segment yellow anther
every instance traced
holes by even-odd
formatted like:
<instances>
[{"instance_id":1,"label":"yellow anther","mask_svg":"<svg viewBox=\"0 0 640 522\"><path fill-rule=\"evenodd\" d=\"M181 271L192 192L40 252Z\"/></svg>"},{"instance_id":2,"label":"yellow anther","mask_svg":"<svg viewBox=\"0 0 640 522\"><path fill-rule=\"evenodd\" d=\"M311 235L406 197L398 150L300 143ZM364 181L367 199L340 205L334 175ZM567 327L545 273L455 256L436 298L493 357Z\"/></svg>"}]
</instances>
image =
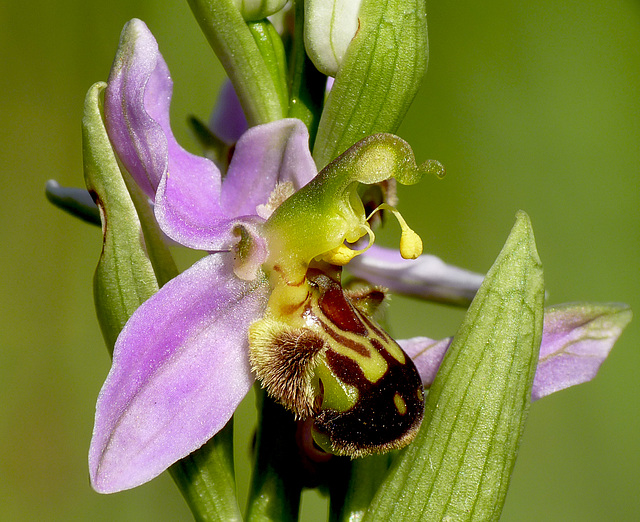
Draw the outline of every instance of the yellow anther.
<instances>
[{"instance_id":1,"label":"yellow anther","mask_svg":"<svg viewBox=\"0 0 640 522\"><path fill-rule=\"evenodd\" d=\"M411 229L407 227L406 229L403 229L400 241L400 250L401 256L405 259L416 259L423 253L423 244L419 235Z\"/></svg>"},{"instance_id":2,"label":"yellow anther","mask_svg":"<svg viewBox=\"0 0 640 522\"><path fill-rule=\"evenodd\" d=\"M391 212L398 221L401 228L400 251L402 257L406 259L415 259L421 255L423 251L423 246L422 241L418 234L410 228L398 210L394 207L385 203L381 203L371 214L367 219L369 219L373 214L379 210L387 210Z\"/></svg>"},{"instance_id":3,"label":"yellow anther","mask_svg":"<svg viewBox=\"0 0 640 522\"><path fill-rule=\"evenodd\" d=\"M334 265L343 266L345 265L361 252L357 250L352 249L348 247L344 244L341 245L328 252L326 252L320 256L321 260Z\"/></svg>"}]
</instances>

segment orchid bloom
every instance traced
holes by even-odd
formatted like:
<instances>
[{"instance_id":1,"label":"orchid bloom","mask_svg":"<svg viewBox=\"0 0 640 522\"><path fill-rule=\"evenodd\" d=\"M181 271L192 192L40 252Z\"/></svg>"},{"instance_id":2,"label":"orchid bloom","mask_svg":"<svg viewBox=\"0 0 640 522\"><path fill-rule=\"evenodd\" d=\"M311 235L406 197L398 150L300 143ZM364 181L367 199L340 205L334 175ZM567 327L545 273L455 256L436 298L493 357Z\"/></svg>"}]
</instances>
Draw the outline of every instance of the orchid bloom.
<instances>
[{"instance_id":1,"label":"orchid bloom","mask_svg":"<svg viewBox=\"0 0 640 522\"><path fill-rule=\"evenodd\" d=\"M393 176L402 183L416 183L425 170L439 172L440 165L430 161L418 168L407 144L392 135L368 137L318 175L309 151L307 130L299 120L283 120L251 128L239 140L224 180L213 162L184 151L172 135L168 117L171 83L167 67L144 23L134 20L126 26L105 95L105 118L110 139L123 165L154 203L156 219L167 236L184 246L214 252L168 283L133 314L116 342L112 369L99 397L89 464L95 489L106 492L129 488L151 479L177 460L198 448L224 426L254 381L252 368L269 392L301 418L314 414L316 435L327 448L355 456L405 445L414 436L423 414L423 393L419 374L399 346L341 292L339 267L361 252L347 246L372 233L356 190L359 183L376 183ZM370 415L372 427L385 411L398 411L402 418L388 434L373 429L373 440L360 443L347 433L355 416ZM405 256L418 257L422 243L390 205L382 206L396 214L403 229L401 249ZM300 358L300 347L285 361L282 346L306 347L309 352ZM346 376L341 367L351 360L352 373ZM385 405L368 399L386 397ZM381 376L390 372L391 385ZM359 394L363 387L376 393ZM353 407L366 403L363 410Z\"/></svg>"},{"instance_id":2,"label":"orchid bloom","mask_svg":"<svg viewBox=\"0 0 640 522\"><path fill-rule=\"evenodd\" d=\"M397 217L402 229L399 257L372 246L374 235L356 191L359 183L374 184L393 177L402 184L416 183L425 172L441 173L437 161L417 165L407 144L393 135L374 135L358 143L318 173L309 151L307 128L298 120L286 119L250 128L239 138L225 177L212 161L189 153L179 146L170 129L169 113L172 85L167 67L150 32L141 21L127 23L105 94L105 119L109 137L123 165L154 204L155 217L165 234L179 244L210 253L143 302L127 323L116 342L111 369L99 397L89 459L93 488L106 493L132 488L154 478L173 463L200 447L227 423L257 377L270 394L299 418L314 418L314 438L324 449L355 457L404 446L412 440L423 418L424 386L429 384L449 343L420 338L397 343L369 317L385 295L381 290L345 291L340 282L341 267L347 265L356 274L376 281L373 267L378 263L379 283L393 289L421 288L412 293L456 295L464 302L480 284L483 277L435 262L440 273L427 266L434 258L421 255L422 243L391 205L380 205ZM568 313L548 314L541 357L545 357L532 392L535 398L592 377L622 328L602 328L603 342L580 343L594 318L574 308ZM577 370L569 354L590 362ZM443 274L450 279L444 291L436 289ZM418 258L414 269L404 268L408 258ZM373 426L363 431L358 422Z\"/></svg>"}]
</instances>

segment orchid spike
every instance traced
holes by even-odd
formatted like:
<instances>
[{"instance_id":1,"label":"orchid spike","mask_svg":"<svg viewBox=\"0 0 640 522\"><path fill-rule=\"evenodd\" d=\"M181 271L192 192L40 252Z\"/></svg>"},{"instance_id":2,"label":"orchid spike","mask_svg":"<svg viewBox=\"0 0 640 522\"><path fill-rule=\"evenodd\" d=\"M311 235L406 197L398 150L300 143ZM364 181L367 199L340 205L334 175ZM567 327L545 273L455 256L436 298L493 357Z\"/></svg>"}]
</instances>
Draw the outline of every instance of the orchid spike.
<instances>
[{"instance_id":1,"label":"orchid spike","mask_svg":"<svg viewBox=\"0 0 640 522\"><path fill-rule=\"evenodd\" d=\"M410 147L395 135L375 134L351 147L318 174L309 151L307 128L298 120L286 119L250 128L239 138L225 177L211 160L188 153L175 141L169 122L171 78L154 38L143 23L134 19L125 27L105 96L105 116L109 137L122 164L154 203L155 216L163 232L178 243L210 254L165 285L134 312L116 341L113 366L99 396L90 455L91 481L97 491L108 493L133 487L151 479L207 441L227 422L257 376L269 394L300 418L312 417L315 441L332 452L354 456L401 447L412 440L422 419L424 394L420 375L410 357L371 319L368 304L377 302L375 294L344 292L340 280L342 267L365 252L375 238L357 191L358 184L374 184L394 177L399 183L415 184L425 172L443 175L442 165L432 161L417 165ZM385 203L377 207L392 211L402 228L400 251L404 258L419 258L423 244L394 208ZM357 242L367 235L370 243L363 248ZM392 416L392 428L384 424Z\"/></svg>"}]
</instances>

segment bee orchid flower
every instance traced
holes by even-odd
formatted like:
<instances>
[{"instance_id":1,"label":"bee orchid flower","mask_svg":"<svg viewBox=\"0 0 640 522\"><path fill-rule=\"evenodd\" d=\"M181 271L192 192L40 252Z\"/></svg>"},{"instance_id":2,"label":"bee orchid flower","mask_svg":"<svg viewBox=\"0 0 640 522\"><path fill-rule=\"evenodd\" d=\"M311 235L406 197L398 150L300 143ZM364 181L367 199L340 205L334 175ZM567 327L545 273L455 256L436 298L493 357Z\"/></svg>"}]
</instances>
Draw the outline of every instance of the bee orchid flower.
<instances>
[{"instance_id":1,"label":"bee orchid flower","mask_svg":"<svg viewBox=\"0 0 640 522\"><path fill-rule=\"evenodd\" d=\"M105 493L134 487L153 478L177 460L201 446L225 425L257 376L267 391L300 418L314 416L316 436L322 445L340 454L358 455L403 446L414 437L423 414L423 389L415 366L394 341L345 296L340 285L340 267L362 252L354 245L366 235L371 245L374 237L356 190L360 183L374 184L392 177L405 184L416 183L425 172L442 173L440 164L429 161L418 167L407 144L393 135L375 135L357 144L318 174L309 151L307 130L299 120L285 119L251 128L239 139L224 179L213 162L185 151L174 138L168 120L172 81L152 35L141 21L135 20L126 25L105 93L104 110L108 137L126 170L154 203L155 218L166 235L179 244L210 254L170 281L136 310L115 343L112 368L100 393L90 454L90 470L94 489ZM422 244L393 207L383 205L397 216L403 231L400 250L407 257L418 257ZM371 423L371 440L358 436L353 424L364 417ZM387 412L395 413L401 421L382 431Z\"/></svg>"}]
</instances>

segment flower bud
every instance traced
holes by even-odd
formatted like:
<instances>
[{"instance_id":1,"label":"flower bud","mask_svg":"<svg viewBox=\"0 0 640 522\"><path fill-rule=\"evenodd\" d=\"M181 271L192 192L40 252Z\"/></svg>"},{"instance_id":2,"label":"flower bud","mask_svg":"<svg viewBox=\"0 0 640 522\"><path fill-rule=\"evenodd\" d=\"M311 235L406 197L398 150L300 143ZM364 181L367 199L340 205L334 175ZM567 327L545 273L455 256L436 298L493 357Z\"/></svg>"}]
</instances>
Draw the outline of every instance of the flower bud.
<instances>
[{"instance_id":1,"label":"flower bud","mask_svg":"<svg viewBox=\"0 0 640 522\"><path fill-rule=\"evenodd\" d=\"M361 0L308 0L305 4L304 37L305 45L308 55L318 70L327 75L335 77L348 47L356 33L359 25L358 18Z\"/></svg>"},{"instance_id":2,"label":"flower bud","mask_svg":"<svg viewBox=\"0 0 640 522\"><path fill-rule=\"evenodd\" d=\"M248 21L256 21L261 20L281 10L287 2L287 0L234 0L234 2L240 11L244 19Z\"/></svg>"}]
</instances>

